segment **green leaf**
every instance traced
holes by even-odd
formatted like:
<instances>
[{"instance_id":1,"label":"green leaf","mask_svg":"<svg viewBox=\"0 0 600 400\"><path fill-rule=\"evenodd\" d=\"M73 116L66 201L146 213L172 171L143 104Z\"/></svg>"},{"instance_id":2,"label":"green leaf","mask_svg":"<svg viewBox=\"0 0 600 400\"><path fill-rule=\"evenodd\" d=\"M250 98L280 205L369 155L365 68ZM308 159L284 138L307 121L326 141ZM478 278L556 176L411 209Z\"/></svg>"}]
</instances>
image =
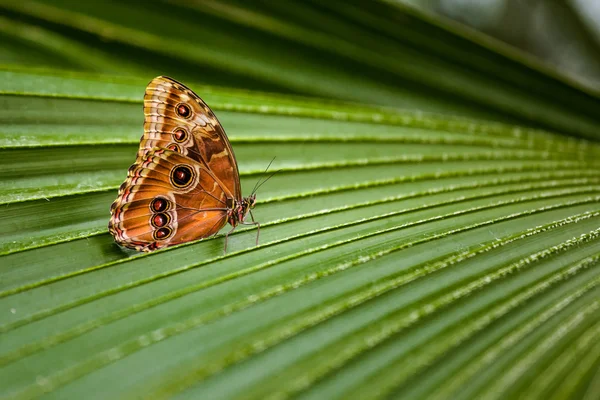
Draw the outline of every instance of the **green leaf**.
<instances>
[{"instance_id":1,"label":"green leaf","mask_svg":"<svg viewBox=\"0 0 600 400\"><path fill-rule=\"evenodd\" d=\"M0 283L0 376L3 398L245 398L249 399L418 398L596 398L600 392L597 383L600 354L600 191L598 130L597 95L478 35L470 41L463 30L409 9L382 3L288 3L220 2L116 3L23 1L0 3L10 22L1 28L0 57L15 64L0 68ZM109 208L136 154L143 121L142 98L146 83L163 68L193 88L213 108L230 137L238 161L243 192L248 194L274 156L275 175L259 190L255 215L261 229L240 227L227 238L227 254L222 253L228 226L217 236L150 253L138 253L118 247L107 231ZM158 21L180 30L157 31ZM16 43L30 43L16 58ZM52 33L36 43L35 32ZM89 60L77 58L90 50Z\"/></svg>"},{"instance_id":2,"label":"green leaf","mask_svg":"<svg viewBox=\"0 0 600 400\"><path fill-rule=\"evenodd\" d=\"M356 0L349 2L330 1L325 5L311 1L282 5L258 3L251 5L237 1L194 1L152 2L140 8L138 2L77 2L70 0L26 0L18 2L1 0L0 8L17 21L33 21L68 40L86 43L98 57L112 58L115 66L125 59L147 72L149 78L161 74L177 76L180 80L201 79L206 83L299 93L441 113L541 125L587 137L597 137L599 93L576 85L543 65L502 46L490 49L490 41L463 28L441 22L405 6L374 3L370 8ZM131 67L123 67L122 74L131 74ZM177 28L157 30L157 25ZM104 71L113 72L115 67L110 65ZM57 52L50 44L45 50ZM85 71L98 70L82 67Z\"/></svg>"}]
</instances>

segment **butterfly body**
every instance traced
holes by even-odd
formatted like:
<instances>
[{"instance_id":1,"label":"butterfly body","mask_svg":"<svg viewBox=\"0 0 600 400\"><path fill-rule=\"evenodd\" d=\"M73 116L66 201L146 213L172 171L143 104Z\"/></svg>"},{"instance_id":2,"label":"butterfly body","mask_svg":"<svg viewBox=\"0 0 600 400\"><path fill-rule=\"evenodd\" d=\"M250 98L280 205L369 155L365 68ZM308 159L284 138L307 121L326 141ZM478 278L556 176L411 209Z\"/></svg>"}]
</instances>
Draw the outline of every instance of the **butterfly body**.
<instances>
[{"instance_id":1,"label":"butterfly body","mask_svg":"<svg viewBox=\"0 0 600 400\"><path fill-rule=\"evenodd\" d=\"M228 211L227 221L232 227L236 227L240 223L244 224L245 217L251 210L255 205L256 197L254 193L252 195L241 199L241 201L237 202L233 199L233 203Z\"/></svg>"},{"instance_id":2,"label":"butterfly body","mask_svg":"<svg viewBox=\"0 0 600 400\"><path fill-rule=\"evenodd\" d=\"M148 85L144 99L144 134L141 139L136 161L129 169L125 182L121 185L117 198L111 207L111 217L108 228L118 244L140 251L149 251L214 235L228 223L232 225L232 232L238 224L260 225L252 218L252 222L245 222L245 218L254 206L256 197L254 193L242 199L236 160L227 136L213 112L196 94L182 84L170 78L162 76L154 79Z\"/></svg>"}]
</instances>

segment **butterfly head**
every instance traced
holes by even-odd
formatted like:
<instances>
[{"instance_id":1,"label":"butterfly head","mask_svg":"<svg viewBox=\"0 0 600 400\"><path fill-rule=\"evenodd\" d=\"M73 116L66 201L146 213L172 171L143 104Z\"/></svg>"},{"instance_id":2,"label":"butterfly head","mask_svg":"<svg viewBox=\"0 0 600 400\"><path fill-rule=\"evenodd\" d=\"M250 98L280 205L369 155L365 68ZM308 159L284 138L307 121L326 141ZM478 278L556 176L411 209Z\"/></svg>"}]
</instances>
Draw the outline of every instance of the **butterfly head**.
<instances>
[{"instance_id":1,"label":"butterfly head","mask_svg":"<svg viewBox=\"0 0 600 400\"><path fill-rule=\"evenodd\" d=\"M249 209L253 209L255 207L256 201L256 194L254 193L244 199L247 204L247 208Z\"/></svg>"},{"instance_id":2,"label":"butterfly head","mask_svg":"<svg viewBox=\"0 0 600 400\"><path fill-rule=\"evenodd\" d=\"M246 215L249 211L255 207L256 201L256 194L251 194L250 196L243 198L242 199L240 203L240 210L239 221L243 221Z\"/></svg>"}]
</instances>

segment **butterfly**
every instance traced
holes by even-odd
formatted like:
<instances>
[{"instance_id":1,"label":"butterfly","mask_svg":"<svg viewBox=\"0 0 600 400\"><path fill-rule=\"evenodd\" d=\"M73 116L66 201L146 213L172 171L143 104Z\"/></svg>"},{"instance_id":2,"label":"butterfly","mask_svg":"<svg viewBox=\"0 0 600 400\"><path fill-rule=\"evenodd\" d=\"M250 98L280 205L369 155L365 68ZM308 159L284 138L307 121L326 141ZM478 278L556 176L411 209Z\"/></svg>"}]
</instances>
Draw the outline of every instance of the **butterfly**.
<instances>
[{"instance_id":1,"label":"butterfly","mask_svg":"<svg viewBox=\"0 0 600 400\"><path fill-rule=\"evenodd\" d=\"M228 223L233 227L226 235L225 252L229 234L240 224L257 226L257 245L260 227L251 212L256 202L255 188L250 196L242 198L237 162L231 145L224 130L212 111L204 101L186 86L166 76L159 76L152 80L146 88L144 99L144 131L135 163L129 169L126 179L119 189L118 196L111 206L111 217L107 228L119 245L141 251L149 251L214 235ZM248 212L253 222L244 221Z\"/></svg>"}]
</instances>

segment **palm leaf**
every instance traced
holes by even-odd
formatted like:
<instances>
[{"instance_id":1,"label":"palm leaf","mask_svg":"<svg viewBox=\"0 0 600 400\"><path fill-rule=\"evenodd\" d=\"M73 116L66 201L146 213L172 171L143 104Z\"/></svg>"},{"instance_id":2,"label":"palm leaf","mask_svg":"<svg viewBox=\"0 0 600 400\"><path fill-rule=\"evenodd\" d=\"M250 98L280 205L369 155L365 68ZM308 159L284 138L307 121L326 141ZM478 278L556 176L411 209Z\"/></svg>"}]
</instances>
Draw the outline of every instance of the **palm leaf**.
<instances>
[{"instance_id":1,"label":"palm leaf","mask_svg":"<svg viewBox=\"0 0 600 400\"><path fill-rule=\"evenodd\" d=\"M173 397L194 398L511 398L597 398L600 358L599 179L597 94L498 44L408 8L381 3L296 3L188 2L158 3L114 2L2 2L2 58L11 65L0 68L0 199L4 229L0 237L0 335L0 374L3 396L11 398ZM107 231L108 209L136 153L141 127L141 96L148 79L165 72L187 83L214 109L229 135L238 159L244 192L249 191L274 155L278 173L261 188L255 216L262 223L258 247L253 229L240 229L229 237L228 253L223 255L223 235L148 254L131 253L116 246ZM157 31L156 26L174 26L178 29Z\"/></svg>"}]
</instances>

